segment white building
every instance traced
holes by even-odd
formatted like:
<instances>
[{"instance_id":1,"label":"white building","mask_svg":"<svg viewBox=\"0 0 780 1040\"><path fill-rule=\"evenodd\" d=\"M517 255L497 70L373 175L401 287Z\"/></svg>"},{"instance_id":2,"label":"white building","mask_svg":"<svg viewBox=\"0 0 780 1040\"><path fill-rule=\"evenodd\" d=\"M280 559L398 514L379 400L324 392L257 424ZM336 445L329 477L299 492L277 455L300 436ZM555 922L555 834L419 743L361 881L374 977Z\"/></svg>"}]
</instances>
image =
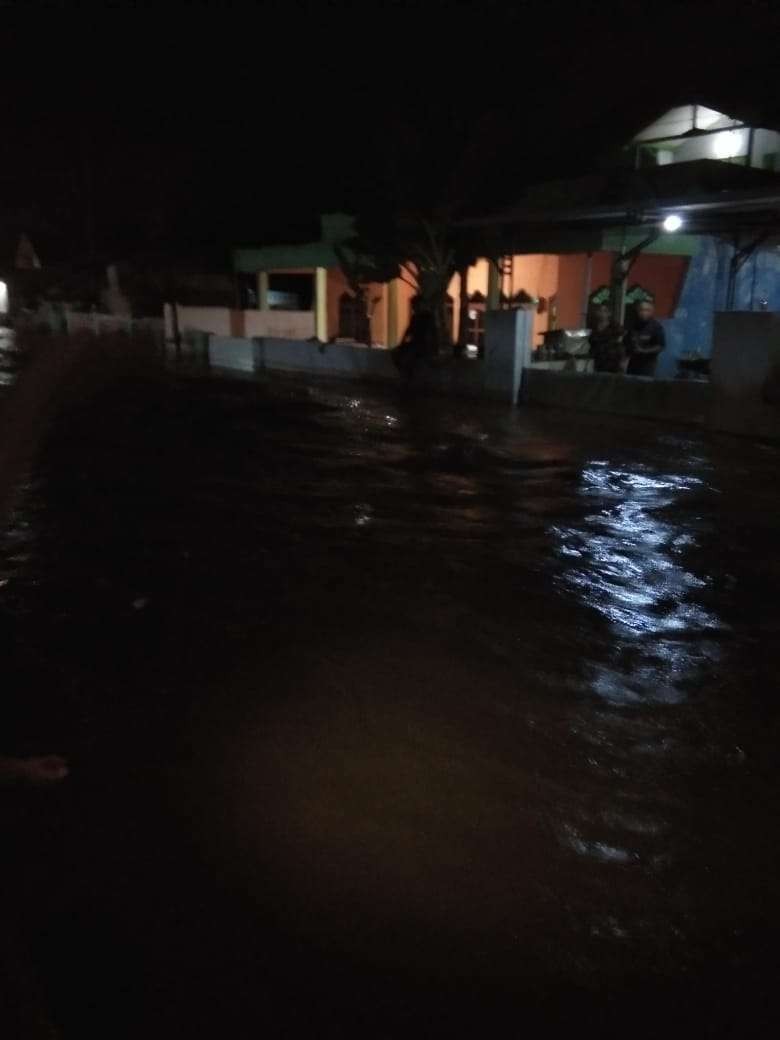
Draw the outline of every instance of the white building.
<instances>
[{"instance_id":1,"label":"white building","mask_svg":"<svg viewBox=\"0 0 780 1040\"><path fill-rule=\"evenodd\" d=\"M702 105L688 104L671 109L635 136L632 143L636 150L637 166L664 165L704 159L719 160L766 170L780 170L780 132L750 125L741 120Z\"/></svg>"}]
</instances>

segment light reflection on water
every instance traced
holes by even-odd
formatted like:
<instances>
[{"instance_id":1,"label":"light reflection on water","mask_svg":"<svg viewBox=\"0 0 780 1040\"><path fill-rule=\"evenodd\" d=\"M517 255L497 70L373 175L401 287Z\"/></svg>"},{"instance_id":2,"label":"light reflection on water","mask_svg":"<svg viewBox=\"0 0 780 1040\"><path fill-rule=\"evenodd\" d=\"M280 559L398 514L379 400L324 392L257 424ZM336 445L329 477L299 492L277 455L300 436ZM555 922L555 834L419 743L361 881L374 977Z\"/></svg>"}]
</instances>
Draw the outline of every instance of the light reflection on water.
<instances>
[{"instance_id":1,"label":"light reflection on water","mask_svg":"<svg viewBox=\"0 0 780 1040\"><path fill-rule=\"evenodd\" d=\"M690 516L685 499L703 490L704 478L686 473L652 472L640 464L618 467L601 458L583 466L579 491L587 510L578 522L549 528L561 567L555 579L564 593L600 615L609 625L608 654L590 653L583 662L584 690L606 706L601 712L578 711L571 728L583 745L583 770L604 781L597 805L585 803L573 816L571 800L559 805L558 839L574 855L605 864L639 867L652 873L671 870L681 845L670 834L668 798L657 807L651 800L661 774L674 771L691 753L688 715L684 709L691 690L704 688L721 658L716 636L726 628L722 619L699 599L710 578L687 567L685 553L709 532L701 527L695 537L680 521ZM593 936L624 938L638 930L636 917L615 908L607 930L595 918L590 929ZM660 914L653 925L659 936L666 930ZM671 918L666 926L671 934L675 926Z\"/></svg>"},{"instance_id":2,"label":"light reflection on water","mask_svg":"<svg viewBox=\"0 0 780 1040\"><path fill-rule=\"evenodd\" d=\"M611 468L605 461L597 461L583 467L581 495L600 508L586 515L577 526L552 526L557 551L567 565L559 580L587 606L601 613L611 625L616 657L623 650L633 650L630 669L597 667L592 690L609 701L622 702L647 699L674 702L684 699L683 683L695 679L702 665L701 655L673 638L676 634L701 637L724 626L720 619L690 596L707 585L707 576L694 574L683 566L679 550L695 543L693 537L681 530L674 518L683 496L702 487L701 477L671 475L653 476L639 470Z\"/></svg>"}]
</instances>

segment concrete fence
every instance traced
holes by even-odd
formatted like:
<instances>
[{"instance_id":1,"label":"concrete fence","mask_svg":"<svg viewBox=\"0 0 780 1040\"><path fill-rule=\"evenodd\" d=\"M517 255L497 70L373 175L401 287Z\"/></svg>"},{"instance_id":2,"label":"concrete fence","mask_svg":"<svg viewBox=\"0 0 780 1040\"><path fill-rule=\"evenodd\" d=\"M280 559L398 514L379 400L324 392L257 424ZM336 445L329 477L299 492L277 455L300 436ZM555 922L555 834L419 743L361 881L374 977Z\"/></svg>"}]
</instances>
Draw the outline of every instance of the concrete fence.
<instances>
[{"instance_id":1,"label":"concrete fence","mask_svg":"<svg viewBox=\"0 0 780 1040\"><path fill-rule=\"evenodd\" d=\"M710 415L712 388L708 382L697 380L654 379L599 373L557 372L529 366L524 373L522 401L531 405L575 410L601 414L661 420L676 423L705 423Z\"/></svg>"},{"instance_id":2,"label":"concrete fence","mask_svg":"<svg viewBox=\"0 0 780 1040\"><path fill-rule=\"evenodd\" d=\"M84 312L66 311L65 316L65 326L68 334L75 334L88 332L97 335L109 335L123 333L132 336L150 336L157 339L162 339L163 327L162 321L158 318L133 318L128 316L108 314L97 312Z\"/></svg>"},{"instance_id":3,"label":"concrete fence","mask_svg":"<svg viewBox=\"0 0 780 1040\"><path fill-rule=\"evenodd\" d=\"M532 366L525 372L523 398L529 404L646 418L672 422L701 424L713 430L780 441L780 313L735 311L715 313L710 381L698 380L628 378L617 375L561 373L539 370Z\"/></svg>"},{"instance_id":4,"label":"concrete fence","mask_svg":"<svg viewBox=\"0 0 780 1040\"><path fill-rule=\"evenodd\" d=\"M164 309L165 336L169 342L175 337L174 306L176 310L176 322L180 334L183 338L192 333L204 333L222 337L266 337L296 340L304 340L315 336L315 317L313 311L261 310L240 310L223 307L199 307L165 304Z\"/></svg>"},{"instance_id":5,"label":"concrete fence","mask_svg":"<svg viewBox=\"0 0 780 1040\"><path fill-rule=\"evenodd\" d=\"M372 350L365 347L265 337L251 338L210 336L208 343L208 359L210 367L221 370L251 373L269 370L348 378L379 379L398 379L398 371L393 362L391 352L384 350Z\"/></svg>"},{"instance_id":6,"label":"concrete fence","mask_svg":"<svg viewBox=\"0 0 780 1040\"><path fill-rule=\"evenodd\" d=\"M68 309L64 306L46 303L36 310L23 310L14 315L14 326L21 330L28 329L59 334L75 335L79 334L112 335L120 333L133 337L153 338L162 342L163 332L163 323L160 318L146 317L138 318L95 311L82 312Z\"/></svg>"},{"instance_id":7,"label":"concrete fence","mask_svg":"<svg viewBox=\"0 0 780 1040\"><path fill-rule=\"evenodd\" d=\"M484 397L516 404L519 398L526 404L678 423L695 423L719 430L780 439L780 313L732 313L716 315L712 381L626 377L620 375L548 371L530 362L531 324L527 311L489 312L484 359L422 364L414 369L413 384L435 392ZM368 380L398 381L400 377L391 351L356 345L267 337L203 336L193 349L202 351L212 369L249 375L271 371Z\"/></svg>"},{"instance_id":8,"label":"concrete fence","mask_svg":"<svg viewBox=\"0 0 780 1040\"><path fill-rule=\"evenodd\" d=\"M254 338L212 335L203 338L209 364L213 369L247 374L274 371L366 380L399 380L399 373L391 351L350 344L287 339L268 336ZM469 396L483 396L512 403L516 402L524 360L529 355L532 326L531 316L525 311L507 311L490 314L486 332L486 352L483 360L444 361L416 366L413 376L414 384L433 391Z\"/></svg>"}]
</instances>

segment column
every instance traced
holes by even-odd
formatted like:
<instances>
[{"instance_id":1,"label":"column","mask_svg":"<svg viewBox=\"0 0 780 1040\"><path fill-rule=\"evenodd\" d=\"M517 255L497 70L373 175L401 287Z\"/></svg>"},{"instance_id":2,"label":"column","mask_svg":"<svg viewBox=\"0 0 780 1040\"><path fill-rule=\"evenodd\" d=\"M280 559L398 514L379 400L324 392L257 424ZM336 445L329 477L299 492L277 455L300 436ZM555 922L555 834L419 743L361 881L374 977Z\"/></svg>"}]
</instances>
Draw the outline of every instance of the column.
<instances>
[{"instance_id":1,"label":"column","mask_svg":"<svg viewBox=\"0 0 780 1040\"><path fill-rule=\"evenodd\" d=\"M468 287L468 280L469 266L462 266L459 273L458 328L456 342L456 353L460 354L464 354L466 349L468 328L469 312Z\"/></svg>"},{"instance_id":2,"label":"column","mask_svg":"<svg viewBox=\"0 0 780 1040\"><path fill-rule=\"evenodd\" d=\"M269 310L268 296L269 288L269 275L267 271L257 271L257 292L258 308L261 310Z\"/></svg>"},{"instance_id":3,"label":"column","mask_svg":"<svg viewBox=\"0 0 780 1040\"><path fill-rule=\"evenodd\" d=\"M627 278L631 265L630 259L622 254L618 254L613 262L612 269L610 297L611 317L616 324L622 326L625 319L625 299L627 284Z\"/></svg>"},{"instance_id":4,"label":"column","mask_svg":"<svg viewBox=\"0 0 780 1040\"><path fill-rule=\"evenodd\" d=\"M498 310L500 302L500 289L498 263L500 263L500 258L494 261L492 258L488 260L488 278L486 308L487 311Z\"/></svg>"},{"instance_id":5,"label":"column","mask_svg":"<svg viewBox=\"0 0 780 1040\"><path fill-rule=\"evenodd\" d=\"M590 299L592 276L593 253L588 251L583 279L582 296L582 308L581 312L582 318L582 328L587 327L590 319Z\"/></svg>"},{"instance_id":6,"label":"column","mask_svg":"<svg viewBox=\"0 0 780 1040\"><path fill-rule=\"evenodd\" d=\"M484 388L492 396L512 404L517 403L522 380L523 368L530 364L534 312L519 309L493 311L486 314Z\"/></svg>"},{"instance_id":7,"label":"column","mask_svg":"<svg viewBox=\"0 0 780 1040\"><path fill-rule=\"evenodd\" d=\"M399 308L398 279L393 279L387 283L387 325L386 344L388 348L393 348L397 346L399 338L399 329L398 314Z\"/></svg>"},{"instance_id":8,"label":"column","mask_svg":"<svg viewBox=\"0 0 780 1040\"><path fill-rule=\"evenodd\" d=\"M322 342L327 342L328 337L327 330L327 269L323 267L316 267L314 273L314 302L315 324L315 336Z\"/></svg>"}]
</instances>

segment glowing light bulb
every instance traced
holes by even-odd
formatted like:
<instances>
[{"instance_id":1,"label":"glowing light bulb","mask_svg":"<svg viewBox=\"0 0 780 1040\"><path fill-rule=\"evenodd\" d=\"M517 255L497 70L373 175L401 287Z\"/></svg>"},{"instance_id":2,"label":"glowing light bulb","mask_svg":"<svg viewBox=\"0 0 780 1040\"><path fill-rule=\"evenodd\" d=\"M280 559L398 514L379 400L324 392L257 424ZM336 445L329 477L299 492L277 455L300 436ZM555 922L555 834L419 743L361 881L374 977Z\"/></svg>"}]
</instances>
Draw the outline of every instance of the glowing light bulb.
<instances>
[{"instance_id":1,"label":"glowing light bulb","mask_svg":"<svg viewBox=\"0 0 780 1040\"><path fill-rule=\"evenodd\" d=\"M739 153L741 142L740 133L733 131L724 131L713 136L713 151L716 158L723 160L734 158Z\"/></svg>"}]
</instances>

